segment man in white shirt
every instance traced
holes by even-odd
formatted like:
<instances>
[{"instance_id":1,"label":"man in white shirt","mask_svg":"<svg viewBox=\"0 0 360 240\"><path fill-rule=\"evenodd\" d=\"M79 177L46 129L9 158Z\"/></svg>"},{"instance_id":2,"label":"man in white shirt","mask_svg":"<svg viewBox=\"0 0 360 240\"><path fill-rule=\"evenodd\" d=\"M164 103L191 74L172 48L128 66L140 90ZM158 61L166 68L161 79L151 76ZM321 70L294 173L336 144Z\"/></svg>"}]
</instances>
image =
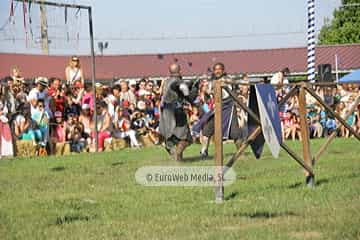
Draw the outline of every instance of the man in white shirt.
<instances>
[{"instance_id":1,"label":"man in white shirt","mask_svg":"<svg viewBox=\"0 0 360 240\"><path fill-rule=\"evenodd\" d=\"M35 79L36 88L35 86L29 93L28 98L28 102L30 103L31 107L31 114L33 114L35 112L38 100L41 99L43 99L45 104L45 110L51 118L52 114L52 113L49 107L49 103L50 99L48 95L47 89L48 87L48 79L44 77L39 77Z\"/></svg>"},{"instance_id":2,"label":"man in white shirt","mask_svg":"<svg viewBox=\"0 0 360 240\"><path fill-rule=\"evenodd\" d=\"M281 70L282 71L276 73L271 79L271 84L275 85L282 84L288 84L289 82L287 78L286 78L290 73L290 71L288 67L285 68Z\"/></svg>"}]
</instances>

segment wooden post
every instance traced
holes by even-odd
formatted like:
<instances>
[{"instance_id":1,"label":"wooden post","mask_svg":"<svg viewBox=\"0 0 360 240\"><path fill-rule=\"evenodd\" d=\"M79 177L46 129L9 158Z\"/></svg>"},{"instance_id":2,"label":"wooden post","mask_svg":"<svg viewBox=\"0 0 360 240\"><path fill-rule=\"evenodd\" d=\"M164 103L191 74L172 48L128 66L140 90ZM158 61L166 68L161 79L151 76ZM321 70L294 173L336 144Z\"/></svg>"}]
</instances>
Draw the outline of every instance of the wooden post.
<instances>
[{"instance_id":1,"label":"wooden post","mask_svg":"<svg viewBox=\"0 0 360 240\"><path fill-rule=\"evenodd\" d=\"M49 44L47 24L47 18L45 4L44 6L43 0L42 0L40 4L41 23L41 45L43 53L48 55L49 53L49 49L48 44Z\"/></svg>"},{"instance_id":2,"label":"wooden post","mask_svg":"<svg viewBox=\"0 0 360 240\"><path fill-rule=\"evenodd\" d=\"M305 83L303 83L300 88L299 95L299 106L300 122L301 134L303 150L303 158L306 165L311 167L312 169L312 162L310 149L309 134L309 130L307 120L306 99ZM310 187L314 187L314 176L311 172L307 171L306 172L306 184Z\"/></svg>"},{"instance_id":3,"label":"wooden post","mask_svg":"<svg viewBox=\"0 0 360 240\"><path fill-rule=\"evenodd\" d=\"M223 173L223 161L222 128L222 84L221 80L214 81L215 103L215 114L214 118L215 122L215 131L214 135L215 139L215 164L216 168L215 175L215 203L222 203L224 199Z\"/></svg>"}]
</instances>

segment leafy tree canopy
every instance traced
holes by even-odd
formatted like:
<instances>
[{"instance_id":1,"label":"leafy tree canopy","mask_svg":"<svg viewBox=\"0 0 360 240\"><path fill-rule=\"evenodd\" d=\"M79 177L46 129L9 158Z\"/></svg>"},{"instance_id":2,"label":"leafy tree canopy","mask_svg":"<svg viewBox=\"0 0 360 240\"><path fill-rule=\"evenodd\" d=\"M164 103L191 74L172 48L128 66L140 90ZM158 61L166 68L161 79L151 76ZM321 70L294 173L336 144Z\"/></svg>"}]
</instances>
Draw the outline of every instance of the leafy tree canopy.
<instances>
[{"instance_id":1,"label":"leafy tree canopy","mask_svg":"<svg viewBox=\"0 0 360 240\"><path fill-rule=\"evenodd\" d=\"M325 23L320 32L319 37L319 45L334 44L341 44L360 43L360 0L342 0L342 6L338 9L334 11L334 17L330 22L329 19L325 19Z\"/></svg>"}]
</instances>

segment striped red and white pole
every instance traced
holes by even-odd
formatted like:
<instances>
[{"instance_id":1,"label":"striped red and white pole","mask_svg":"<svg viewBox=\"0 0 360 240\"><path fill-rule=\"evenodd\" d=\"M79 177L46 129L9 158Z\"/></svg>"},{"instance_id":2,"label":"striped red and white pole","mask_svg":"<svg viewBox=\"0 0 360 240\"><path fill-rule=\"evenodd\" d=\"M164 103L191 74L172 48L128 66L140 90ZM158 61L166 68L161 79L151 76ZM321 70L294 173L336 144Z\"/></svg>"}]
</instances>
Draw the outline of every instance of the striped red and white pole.
<instances>
[{"instance_id":1,"label":"striped red and white pole","mask_svg":"<svg viewBox=\"0 0 360 240\"><path fill-rule=\"evenodd\" d=\"M315 81L315 0L308 0L307 4L308 14L308 32L307 37L308 43L307 72L308 81L313 82Z\"/></svg>"}]
</instances>

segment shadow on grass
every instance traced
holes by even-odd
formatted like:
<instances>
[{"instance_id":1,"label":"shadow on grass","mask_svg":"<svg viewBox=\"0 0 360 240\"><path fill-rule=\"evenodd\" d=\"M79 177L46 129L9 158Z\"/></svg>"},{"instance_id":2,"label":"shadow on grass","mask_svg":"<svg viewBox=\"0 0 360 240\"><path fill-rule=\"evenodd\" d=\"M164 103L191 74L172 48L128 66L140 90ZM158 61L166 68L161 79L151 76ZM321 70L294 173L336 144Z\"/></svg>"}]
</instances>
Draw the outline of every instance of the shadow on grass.
<instances>
[{"instance_id":1,"label":"shadow on grass","mask_svg":"<svg viewBox=\"0 0 360 240\"><path fill-rule=\"evenodd\" d=\"M303 187L305 186L305 182L298 182L293 184L292 184L287 187L290 189L294 189L298 188Z\"/></svg>"},{"instance_id":2,"label":"shadow on grass","mask_svg":"<svg viewBox=\"0 0 360 240\"><path fill-rule=\"evenodd\" d=\"M227 196L224 198L226 202L227 201L228 201L232 199L236 198L236 196L240 193L236 191L237 192L232 192Z\"/></svg>"},{"instance_id":3,"label":"shadow on grass","mask_svg":"<svg viewBox=\"0 0 360 240\"><path fill-rule=\"evenodd\" d=\"M97 217L96 215L92 216L79 214L69 214L59 217L57 217L55 223L57 225L70 224L74 222L80 221L84 221L87 222L92 220L96 218Z\"/></svg>"},{"instance_id":4,"label":"shadow on grass","mask_svg":"<svg viewBox=\"0 0 360 240\"><path fill-rule=\"evenodd\" d=\"M324 185L341 180L347 179L360 178L360 174L356 173L350 173L352 174L334 176L330 178L324 178L317 180L316 181L315 186L319 186ZM305 182L298 182L288 186L289 189L294 189L304 187L306 186Z\"/></svg>"},{"instance_id":5,"label":"shadow on grass","mask_svg":"<svg viewBox=\"0 0 360 240\"><path fill-rule=\"evenodd\" d=\"M238 151L236 150L232 151L234 152L229 152L224 154L224 157L231 157ZM246 152L244 152L240 155L240 159L242 157L250 157L251 156L250 153Z\"/></svg>"},{"instance_id":6,"label":"shadow on grass","mask_svg":"<svg viewBox=\"0 0 360 240\"><path fill-rule=\"evenodd\" d=\"M282 212L278 213L276 212L258 211L260 212L248 213L236 213L236 212L231 215L234 217L244 217L254 219L267 219L281 217L295 216L299 216L299 215L291 211Z\"/></svg>"},{"instance_id":7,"label":"shadow on grass","mask_svg":"<svg viewBox=\"0 0 360 240\"><path fill-rule=\"evenodd\" d=\"M183 162L193 162L206 161L213 160L213 156L209 156L204 158L205 157L199 156L194 156L190 157L187 157L183 158Z\"/></svg>"},{"instance_id":8,"label":"shadow on grass","mask_svg":"<svg viewBox=\"0 0 360 240\"><path fill-rule=\"evenodd\" d=\"M64 171L65 169L65 167L61 166L57 166L59 167L54 167L49 170L53 171L58 172L60 171Z\"/></svg>"},{"instance_id":9,"label":"shadow on grass","mask_svg":"<svg viewBox=\"0 0 360 240\"><path fill-rule=\"evenodd\" d=\"M299 182L292 184L287 188L291 189L295 189L297 188L306 187L305 181L303 182ZM318 186L329 183L330 181L330 180L326 178L327 179L321 179L315 182L315 186Z\"/></svg>"},{"instance_id":10,"label":"shadow on grass","mask_svg":"<svg viewBox=\"0 0 360 240\"><path fill-rule=\"evenodd\" d=\"M125 163L123 162L115 162L110 165L112 166L117 166L122 165Z\"/></svg>"}]
</instances>

